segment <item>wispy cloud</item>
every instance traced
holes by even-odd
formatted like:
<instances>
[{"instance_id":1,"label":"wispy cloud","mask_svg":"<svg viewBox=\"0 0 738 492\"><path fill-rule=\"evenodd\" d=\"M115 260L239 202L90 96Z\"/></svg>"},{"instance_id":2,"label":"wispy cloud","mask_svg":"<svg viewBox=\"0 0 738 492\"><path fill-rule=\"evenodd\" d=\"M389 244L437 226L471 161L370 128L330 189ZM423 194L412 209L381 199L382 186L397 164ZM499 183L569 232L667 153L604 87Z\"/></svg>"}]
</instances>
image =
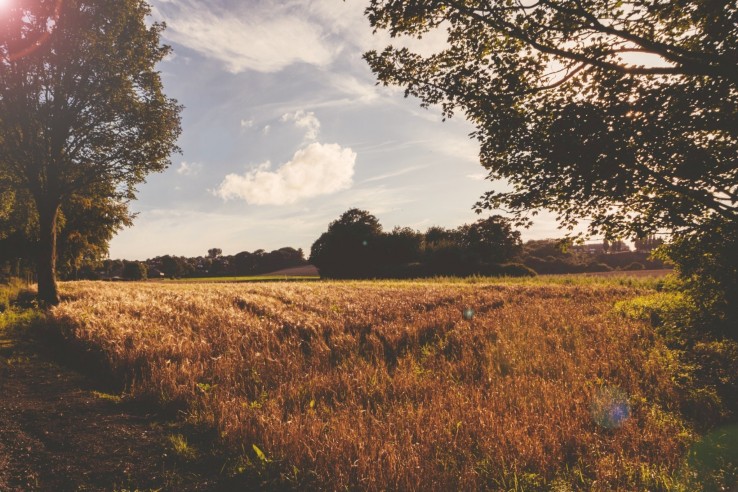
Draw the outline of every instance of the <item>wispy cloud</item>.
<instances>
[{"instance_id":1,"label":"wispy cloud","mask_svg":"<svg viewBox=\"0 0 738 492\"><path fill-rule=\"evenodd\" d=\"M356 155L350 148L344 148L337 144L329 144L313 143L303 149L298 150L290 161L284 164L274 171L270 171L268 162L243 175L228 174L215 193L223 199L241 198L250 204L265 205L282 205L294 203L298 200L332 193L349 188L352 184Z\"/></svg>"},{"instance_id":2,"label":"wispy cloud","mask_svg":"<svg viewBox=\"0 0 738 492\"><path fill-rule=\"evenodd\" d=\"M306 112L303 110L299 110L295 112L282 115L281 120L284 122L294 122L295 126L305 130L305 141L313 141L317 138L320 128L320 122L313 112Z\"/></svg>"},{"instance_id":3,"label":"wispy cloud","mask_svg":"<svg viewBox=\"0 0 738 492\"><path fill-rule=\"evenodd\" d=\"M189 163L183 161L177 169L176 172L183 176L194 176L198 174L202 168L202 164L196 163Z\"/></svg>"},{"instance_id":4,"label":"wispy cloud","mask_svg":"<svg viewBox=\"0 0 738 492\"><path fill-rule=\"evenodd\" d=\"M374 182L407 174L418 170L423 169L429 167L426 165L421 165L417 166L413 166L387 173L375 176L364 180L363 183Z\"/></svg>"},{"instance_id":5,"label":"wispy cloud","mask_svg":"<svg viewBox=\"0 0 738 492\"><path fill-rule=\"evenodd\" d=\"M486 179L487 175L487 173L481 172L479 173L467 174L466 177L473 180L478 181L482 181Z\"/></svg>"},{"instance_id":6,"label":"wispy cloud","mask_svg":"<svg viewBox=\"0 0 738 492\"><path fill-rule=\"evenodd\" d=\"M241 128L251 128L253 127L255 122L254 121L253 119L241 119L240 124Z\"/></svg>"},{"instance_id":7,"label":"wispy cloud","mask_svg":"<svg viewBox=\"0 0 738 492\"><path fill-rule=\"evenodd\" d=\"M168 27L163 34L166 39L196 51L205 56L220 61L228 72L239 73L248 70L270 73L277 72L294 63L304 63L322 66L329 64L341 49L328 41L320 24L309 20L304 16L270 4L252 5L240 12L233 9L226 11L218 7L215 3L190 0L180 0L176 2L160 2L154 10L156 17L166 22Z\"/></svg>"}]
</instances>

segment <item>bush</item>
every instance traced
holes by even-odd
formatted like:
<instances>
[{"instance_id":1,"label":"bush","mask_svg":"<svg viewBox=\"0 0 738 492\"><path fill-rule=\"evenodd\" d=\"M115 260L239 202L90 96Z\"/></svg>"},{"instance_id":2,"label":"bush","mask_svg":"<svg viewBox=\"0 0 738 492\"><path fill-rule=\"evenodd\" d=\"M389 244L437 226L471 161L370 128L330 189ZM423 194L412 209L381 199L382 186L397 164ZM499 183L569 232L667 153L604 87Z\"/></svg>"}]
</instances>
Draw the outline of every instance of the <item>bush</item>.
<instances>
[{"instance_id":1,"label":"bush","mask_svg":"<svg viewBox=\"0 0 738 492\"><path fill-rule=\"evenodd\" d=\"M630 271L644 270L645 266L641 263L637 262L633 262L623 268L623 270Z\"/></svg>"},{"instance_id":2,"label":"bush","mask_svg":"<svg viewBox=\"0 0 738 492\"><path fill-rule=\"evenodd\" d=\"M667 257L675 264L676 272L683 285L684 290L692 299L696 307L695 312L697 316L695 328L738 339L738 254L738 223L730 222L723 219L716 219L704 229L677 235L674 241L660 251L659 255Z\"/></svg>"}]
</instances>

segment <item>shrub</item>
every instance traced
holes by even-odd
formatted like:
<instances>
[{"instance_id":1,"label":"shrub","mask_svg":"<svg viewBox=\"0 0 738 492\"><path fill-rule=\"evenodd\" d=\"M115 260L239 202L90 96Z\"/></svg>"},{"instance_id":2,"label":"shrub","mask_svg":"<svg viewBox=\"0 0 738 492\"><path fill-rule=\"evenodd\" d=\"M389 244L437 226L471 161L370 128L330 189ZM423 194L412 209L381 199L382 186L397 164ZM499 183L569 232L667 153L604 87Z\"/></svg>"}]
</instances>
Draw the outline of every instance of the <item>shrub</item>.
<instances>
[{"instance_id":1,"label":"shrub","mask_svg":"<svg viewBox=\"0 0 738 492\"><path fill-rule=\"evenodd\" d=\"M695 329L738 339L738 254L738 224L724 220L717 219L705 229L677 235L673 242L661 250L658 254L671 260L675 265L676 271L685 291L692 299L696 307Z\"/></svg>"}]
</instances>

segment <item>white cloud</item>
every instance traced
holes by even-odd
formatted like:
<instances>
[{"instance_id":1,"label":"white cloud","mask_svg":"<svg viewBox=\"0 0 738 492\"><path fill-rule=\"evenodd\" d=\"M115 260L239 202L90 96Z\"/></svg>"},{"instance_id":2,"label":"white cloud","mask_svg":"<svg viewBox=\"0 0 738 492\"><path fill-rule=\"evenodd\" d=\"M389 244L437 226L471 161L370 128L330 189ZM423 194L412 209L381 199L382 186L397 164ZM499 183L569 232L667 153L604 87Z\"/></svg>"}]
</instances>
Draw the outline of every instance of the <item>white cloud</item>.
<instances>
[{"instance_id":1,"label":"white cloud","mask_svg":"<svg viewBox=\"0 0 738 492\"><path fill-rule=\"evenodd\" d=\"M183 176L194 176L198 174L202 168L202 165L198 163L189 163L182 161L176 172Z\"/></svg>"},{"instance_id":2,"label":"white cloud","mask_svg":"<svg viewBox=\"0 0 738 492\"><path fill-rule=\"evenodd\" d=\"M306 112L303 110L299 110L293 113L286 113L280 118L284 122L293 121L296 127L305 129L305 141L313 141L317 138L320 128L320 122L313 112Z\"/></svg>"},{"instance_id":3,"label":"white cloud","mask_svg":"<svg viewBox=\"0 0 738 492\"><path fill-rule=\"evenodd\" d=\"M270 164L268 162L243 175L228 174L215 193L223 199L241 198L250 204L265 205L282 205L294 203L301 199L330 194L348 188L352 185L356 155L350 148L344 148L337 144L313 143L303 149L298 150L290 161L284 164L275 171L269 171Z\"/></svg>"},{"instance_id":4,"label":"white cloud","mask_svg":"<svg viewBox=\"0 0 738 492\"><path fill-rule=\"evenodd\" d=\"M332 74L331 81L331 86L333 90L340 92L348 96L352 102L363 103L371 103L378 99L380 90L387 92L395 92L402 95L401 89L391 89L381 88L374 83L374 80L361 80L352 75L343 73Z\"/></svg>"},{"instance_id":5,"label":"white cloud","mask_svg":"<svg viewBox=\"0 0 738 492\"><path fill-rule=\"evenodd\" d=\"M227 12L208 2L182 0L177 2L162 2L154 9L156 18L168 24L163 36L168 40L196 51L205 56L220 61L230 73L239 73L249 70L268 73L277 72L294 63L304 63L321 66L329 64L341 49L328 40L321 25L308 19L298 11L291 11L270 4L252 5L240 12L233 9Z\"/></svg>"},{"instance_id":6,"label":"white cloud","mask_svg":"<svg viewBox=\"0 0 738 492\"><path fill-rule=\"evenodd\" d=\"M255 122L254 121L253 119L245 120L246 119L241 119L240 124L241 128L251 128L253 127Z\"/></svg>"},{"instance_id":7,"label":"white cloud","mask_svg":"<svg viewBox=\"0 0 738 492\"><path fill-rule=\"evenodd\" d=\"M263 135L267 135L270 133L271 127L270 125L265 125L262 130Z\"/></svg>"},{"instance_id":8,"label":"white cloud","mask_svg":"<svg viewBox=\"0 0 738 492\"><path fill-rule=\"evenodd\" d=\"M450 136L445 138L440 138L426 141L426 145L433 151L452 157L475 164L479 164L480 160L479 155L479 142L470 138L465 138L461 136L453 137Z\"/></svg>"}]
</instances>

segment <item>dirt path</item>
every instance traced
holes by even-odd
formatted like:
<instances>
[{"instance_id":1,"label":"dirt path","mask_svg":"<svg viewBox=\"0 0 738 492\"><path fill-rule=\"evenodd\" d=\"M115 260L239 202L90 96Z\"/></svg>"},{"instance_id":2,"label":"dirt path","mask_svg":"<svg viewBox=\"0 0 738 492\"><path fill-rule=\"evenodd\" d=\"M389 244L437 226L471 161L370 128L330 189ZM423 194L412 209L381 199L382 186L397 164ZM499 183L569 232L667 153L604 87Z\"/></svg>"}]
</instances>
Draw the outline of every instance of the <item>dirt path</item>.
<instances>
[{"instance_id":1,"label":"dirt path","mask_svg":"<svg viewBox=\"0 0 738 492\"><path fill-rule=\"evenodd\" d=\"M0 328L0 491L155 490L216 490L217 469L211 478L189 472L185 463L170 450L169 440L172 430L154 415L143 414L115 397L94 391L94 384L86 377L57 363L47 345L30 337L27 332Z\"/></svg>"}]
</instances>

